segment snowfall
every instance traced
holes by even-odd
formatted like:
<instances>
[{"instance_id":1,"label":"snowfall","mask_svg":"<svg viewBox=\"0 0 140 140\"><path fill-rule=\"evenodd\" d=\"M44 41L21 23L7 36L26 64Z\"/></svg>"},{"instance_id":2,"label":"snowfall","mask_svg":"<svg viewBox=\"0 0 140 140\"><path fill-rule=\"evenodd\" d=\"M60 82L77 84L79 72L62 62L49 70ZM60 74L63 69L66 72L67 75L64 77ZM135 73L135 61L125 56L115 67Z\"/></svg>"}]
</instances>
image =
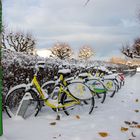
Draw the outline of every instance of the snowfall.
<instances>
[{"instance_id":1,"label":"snowfall","mask_svg":"<svg viewBox=\"0 0 140 140\"><path fill-rule=\"evenodd\" d=\"M4 133L3 137L0 137L0 140L140 140L140 84L139 86L140 80L140 73L138 73L131 77L127 76L125 81L125 85L118 91L112 99L108 96L103 104L96 100L96 106L93 111L91 115L82 115L73 116L74 115L68 116L62 114L60 120L56 120L56 113L47 109L42 112L37 117L33 117L26 119L17 118L11 119L3 112L3 121Z\"/></svg>"}]
</instances>

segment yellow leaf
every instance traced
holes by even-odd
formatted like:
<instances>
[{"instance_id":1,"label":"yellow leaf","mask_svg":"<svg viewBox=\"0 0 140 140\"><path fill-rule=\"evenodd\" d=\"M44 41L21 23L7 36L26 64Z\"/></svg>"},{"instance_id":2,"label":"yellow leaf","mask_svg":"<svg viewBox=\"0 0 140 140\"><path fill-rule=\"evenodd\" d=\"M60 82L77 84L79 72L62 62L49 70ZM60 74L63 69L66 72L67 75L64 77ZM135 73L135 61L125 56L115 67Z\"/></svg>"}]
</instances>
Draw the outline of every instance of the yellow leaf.
<instances>
[{"instance_id":1,"label":"yellow leaf","mask_svg":"<svg viewBox=\"0 0 140 140\"><path fill-rule=\"evenodd\" d=\"M140 128L140 125L135 126L138 128Z\"/></svg>"},{"instance_id":2,"label":"yellow leaf","mask_svg":"<svg viewBox=\"0 0 140 140\"><path fill-rule=\"evenodd\" d=\"M99 132L99 135L102 137L107 137L108 135L108 133L106 132Z\"/></svg>"},{"instance_id":3,"label":"yellow leaf","mask_svg":"<svg viewBox=\"0 0 140 140\"><path fill-rule=\"evenodd\" d=\"M77 117L75 118L80 119L80 116L78 115L75 116Z\"/></svg>"},{"instance_id":4,"label":"yellow leaf","mask_svg":"<svg viewBox=\"0 0 140 140\"><path fill-rule=\"evenodd\" d=\"M123 132L128 131L128 128L122 127L121 128L122 133Z\"/></svg>"}]
</instances>

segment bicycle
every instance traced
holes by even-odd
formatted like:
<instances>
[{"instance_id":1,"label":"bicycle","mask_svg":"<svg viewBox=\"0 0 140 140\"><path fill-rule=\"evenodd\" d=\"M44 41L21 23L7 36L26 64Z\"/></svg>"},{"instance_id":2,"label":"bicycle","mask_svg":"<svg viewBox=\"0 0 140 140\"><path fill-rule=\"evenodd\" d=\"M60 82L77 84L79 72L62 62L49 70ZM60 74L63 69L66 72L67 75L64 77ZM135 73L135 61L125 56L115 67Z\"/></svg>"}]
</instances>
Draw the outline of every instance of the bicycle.
<instances>
[{"instance_id":1,"label":"bicycle","mask_svg":"<svg viewBox=\"0 0 140 140\"><path fill-rule=\"evenodd\" d=\"M80 73L79 75L77 74L76 73L77 77L72 77L66 78L66 76L62 76L64 77L61 79L64 86L67 86L68 81L69 82L73 83L75 81L79 80L83 83L87 85L90 89L93 95L93 96L97 96L97 97L102 99L101 102L102 103L104 103L106 96L107 89L105 87L103 83L96 78L96 79L91 76L90 73ZM53 80L45 82L42 86L43 89L47 90L49 94L53 96L52 92L54 88L57 81L58 80ZM60 74L60 70L59 69L58 74Z\"/></svg>"},{"instance_id":2,"label":"bicycle","mask_svg":"<svg viewBox=\"0 0 140 140\"><path fill-rule=\"evenodd\" d=\"M103 68L103 70L101 69L100 68L100 72L98 68L96 72L94 75L94 76L98 77L100 81L102 81L104 85L108 92L108 93L112 94L109 96L112 97L114 96L117 91L118 93L118 91L121 87L119 76L119 74L112 74L112 72L108 70Z\"/></svg>"},{"instance_id":3,"label":"bicycle","mask_svg":"<svg viewBox=\"0 0 140 140\"><path fill-rule=\"evenodd\" d=\"M99 77L95 77L90 74L92 73L87 72L89 73L83 73L79 74L79 76L78 77L84 80L84 82L91 90L94 96L97 96L99 100L101 97L101 103L105 103L104 102L106 98L107 89L104 84L100 79Z\"/></svg>"},{"instance_id":4,"label":"bicycle","mask_svg":"<svg viewBox=\"0 0 140 140\"><path fill-rule=\"evenodd\" d=\"M63 110L65 114L68 115L74 111L76 107L81 107L81 109L85 112L87 111L88 114L91 114L93 110L95 102L94 97L91 92L89 88L84 84L80 82L69 83L66 87L64 87L61 81L63 80L58 80L58 82L55 86L54 91L53 89L54 94L55 92L56 98L52 98L44 89L42 89L37 79L37 75L39 71L39 68L42 68L42 66L36 64L35 71L33 78L31 82L27 84L22 84L15 87L11 89L8 93L6 97L5 104L5 108L7 113L10 118L13 117L20 115L24 118L26 118L30 116L37 116L39 112L43 106L47 106L51 108L52 109L56 110L58 117L58 112ZM63 79L63 75L62 73L59 79ZM26 105L26 106L22 106L25 101ZM88 104L83 103L88 100ZM20 109L23 107L23 111Z\"/></svg>"}]
</instances>

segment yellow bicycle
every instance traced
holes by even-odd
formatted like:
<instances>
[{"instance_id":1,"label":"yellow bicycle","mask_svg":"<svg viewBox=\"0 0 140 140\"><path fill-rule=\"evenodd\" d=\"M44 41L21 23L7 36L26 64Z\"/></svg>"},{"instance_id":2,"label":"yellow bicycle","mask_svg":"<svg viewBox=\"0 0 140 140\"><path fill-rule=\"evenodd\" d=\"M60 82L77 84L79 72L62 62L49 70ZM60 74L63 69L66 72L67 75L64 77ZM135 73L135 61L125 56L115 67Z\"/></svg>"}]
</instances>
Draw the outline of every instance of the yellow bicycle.
<instances>
[{"instance_id":1,"label":"yellow bicycle","mask_svg":"<svg viewBox=\"0 0 140 140\"><path fill-rule=\"evenodd\" d=\"M5 108L7 113L9 117L20 116L24 118L26 118L30 116L37 116L38 112L40 111L42 107L47 106L58 112L59 111L64 111L66 115L73 114L77 114L81 113L80 110L83 113L87 112L85 113L91 114L93 110L94 106L94 97L90 90L86 85L81 82L75 81L77 82L70 83L65 86L63 85L65 81L63 79L63 74L65 73L61 73L59 79L52 92L55 93L52 95L57 95L54 97L50 96L47 92L47 90L44 90L40 85L37 79L37 75L41 66L37 65L35 71L35 73L31 82L31 83L26 84L22 84L12 88L8 93L6 97L5 104ZM85 103L86 100L86 105Z\"/></svg>"}]
</instances>

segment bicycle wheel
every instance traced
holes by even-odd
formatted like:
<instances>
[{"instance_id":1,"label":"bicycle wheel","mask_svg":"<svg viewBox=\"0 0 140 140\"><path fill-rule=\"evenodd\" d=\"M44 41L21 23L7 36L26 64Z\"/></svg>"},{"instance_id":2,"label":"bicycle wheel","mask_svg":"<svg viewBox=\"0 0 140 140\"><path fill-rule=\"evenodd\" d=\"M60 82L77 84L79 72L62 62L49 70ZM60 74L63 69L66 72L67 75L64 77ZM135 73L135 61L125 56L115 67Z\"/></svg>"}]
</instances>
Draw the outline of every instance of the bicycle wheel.
<instances>
[{"instance_id":1,"label":"bicycle wheel","mask_svg":"<svg viewBox=\"0 0 140 140\"><path fill-rule=\"evenodd\" d=\"M51 94L53 91L55 87L55 81L47 81L49 82L45 82L42 86L41 88L47 91L48 95L52 95Z\"/></svg>"},{"instance_id":2,"label":"bicycle wheel","mask_svg":"<svg viewBox=\"0 0 140 140\"><path fill-rule=\"evenodd\" d=\"M91 93L91 97L90 98L80 99L76 98L76 94L75 96L74 93L72 93L68 90L70 93L70 97L68 94L64 93L62 94L61 98L61 102L65 107L63 107L63 110L66 115L84 115L91 114L93 110L95 102L94 99L94 97L91 92L89 88L85 85L81 83L78 84L82 85L81 84L85 87L84 88L85 93L82 94L88 94L85 92L89 92ZM67 106L67 108L65 105L68 103L72 103L71 106ZM75 99L76 99L80 102L78 103L74 103ZM72 84L74 84L73 82Z\"/></svg>"},{"instance_id":3,"label":"bicycle wheel","mask_svg":"<svg viewBox=\"0 0 140 140\"><path fill-rule=\"evenodd\" d=\"M6 98L5 104L5 108L7 113L10 118L15 117L17 114L18 116L18 111L20 110L19 107L21 103L24 100L22 100L25 95L27 92L25 91L25 87L21 87L19 88L18 88L9 92ZM36 93L32 91L31 91L27 93L31 96L29 97L33 97L30 99L26 101L29 101L25 103L28 103L24 105L28 105L27 106L26 110L21 110L22 112L22 114L25 114L21 117L26 118L33 115L36 116L38 113L40 109L40 103L38 97ZM24 109L26 108L24 107L23 107Z\"/></svg>"},{"instance_id":4,"label":"bicycle wheel","mask_svg":"<svg viewBox=\"0 0 140 140\"><path fill-rule=\"evenodd\" d=\"M106 94L107 90L101 81L100 81L96 79L89 79L86 83L88 87L89 87L93 94L94 96L95 94L98 98L99 99L101 100L101 103L105 103L104 102L106 98Z\"/></svg>"},{"instance_id":5,"label":"bicycle wheel","mask_svg":"<svg viewBox=\"0 0 140 140\"><path fill-rule=\"evenodd\" d=\"M117 94L115 93L118 92L119 88L118 82L117 84L115 80L113 80L114 86L115 84L115 89L110 96L111 98L115 96L113 95Z\"/></svg>"},{"instance_id":6,"label":"bicycle wheel","mask_svg":"<svg viewBox=\"0 0 140 140\"><path fill-rule=\"evenodd\" d=\"M49 98L54 99L56 99L58 96L59 95L55 92L54 91L56 87L55 85L55 81L49 81L47 82L42 85L42 89L46 91L48 93L49 97ZM55 112L56 112L56 109L54 108L51 109ZM60 110L59 108L58 110Z\"/></svg>"},{"instance_id":7,"label":"bicycle wheel","mask_svg":"<svg viewBox=\"0 0 140 140\"><path fill-rule=\"evenodd\" d=\"M110 95L110 97L113 97L117 91L116 83L115 83L114 79L104 79L104 81L103 82L107 90Z\"/></svg>"},{"instance_id":8,"label":"bicycle wheel","mask_svg":"<svg viewBox=\"0 0 140 140\"><path fill-rule=\"evenodd\" d=\"M96 96L99 97L97 98L101 100L101 103L104 103L106 98L106 91L104 92L100 92L102 93L98 92L100 93L96 92Z\"/></svg>"}]
</instances>

